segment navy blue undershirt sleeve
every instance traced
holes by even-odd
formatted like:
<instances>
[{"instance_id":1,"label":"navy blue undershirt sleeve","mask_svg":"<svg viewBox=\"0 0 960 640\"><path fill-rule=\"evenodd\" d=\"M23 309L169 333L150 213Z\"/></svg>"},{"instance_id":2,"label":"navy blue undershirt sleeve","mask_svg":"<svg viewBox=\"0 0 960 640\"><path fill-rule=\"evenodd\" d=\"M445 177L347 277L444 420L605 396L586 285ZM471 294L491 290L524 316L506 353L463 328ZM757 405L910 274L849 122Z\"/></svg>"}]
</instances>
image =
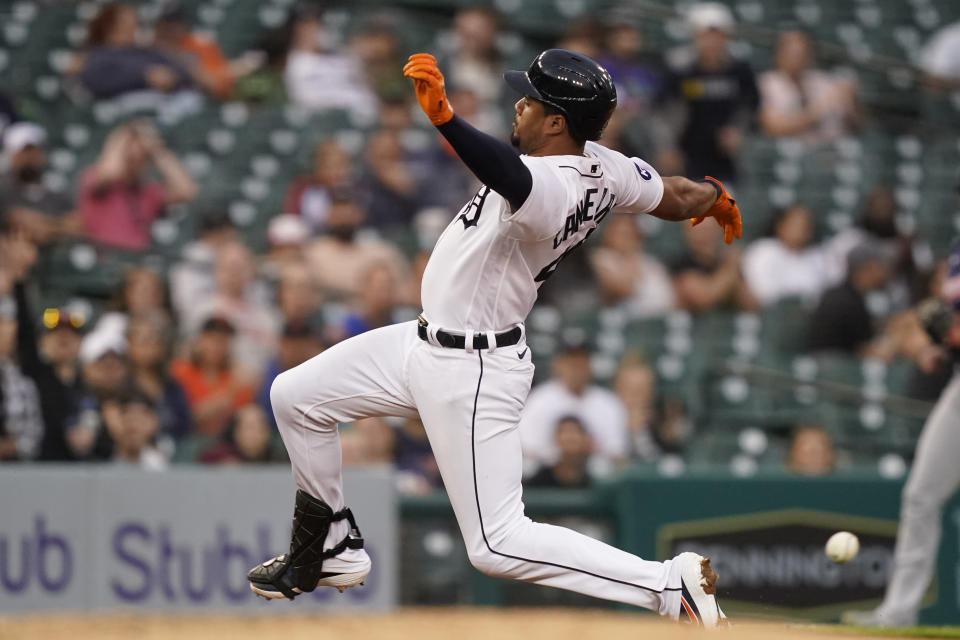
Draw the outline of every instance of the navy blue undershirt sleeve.
<instances>
[{"instance_id":1,"label":"navy blue undershirt sleeve","mask_svg":"<svg viewBox=\"0 0 960 640\"><path fill-rule=\"evenodd\" d=\"M498 193L509 202L514 212L518 210L526 200L532 189L532 175L513 147L493 137L478 130L455 114L451 120L437 128L450 144L464 163L481 182Z\"/></svg>"}]
</instances>

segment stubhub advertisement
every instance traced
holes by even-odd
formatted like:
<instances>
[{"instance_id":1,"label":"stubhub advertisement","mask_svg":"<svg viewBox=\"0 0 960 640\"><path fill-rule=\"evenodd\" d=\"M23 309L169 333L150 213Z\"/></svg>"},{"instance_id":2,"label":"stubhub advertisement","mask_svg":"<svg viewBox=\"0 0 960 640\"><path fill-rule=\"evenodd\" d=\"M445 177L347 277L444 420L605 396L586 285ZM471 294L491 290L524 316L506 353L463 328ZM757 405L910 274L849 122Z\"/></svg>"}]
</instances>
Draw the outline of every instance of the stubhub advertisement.
<instances>
[{"instance_id":1,"label":"stubhub advertisement","mask_svg":"<svg viewBox=\"0 0 960 640\"><path fill-rule=\"evenodd\" d=\"M288 549L295 488L288 468L175 469L161 474L114 467L17 466L0 470L0 613L53 610L142 609L225 610L239 608L276 613L329 609L344 610L385 610L397 603L396 510L391 473L386 469L354 470L344 472L345 491L373 561L373 569L364 586L348 589L342 594L324 587L291 602L258 600L249 590L245 576L250 567Z\"/></svg>"}]
</instances>

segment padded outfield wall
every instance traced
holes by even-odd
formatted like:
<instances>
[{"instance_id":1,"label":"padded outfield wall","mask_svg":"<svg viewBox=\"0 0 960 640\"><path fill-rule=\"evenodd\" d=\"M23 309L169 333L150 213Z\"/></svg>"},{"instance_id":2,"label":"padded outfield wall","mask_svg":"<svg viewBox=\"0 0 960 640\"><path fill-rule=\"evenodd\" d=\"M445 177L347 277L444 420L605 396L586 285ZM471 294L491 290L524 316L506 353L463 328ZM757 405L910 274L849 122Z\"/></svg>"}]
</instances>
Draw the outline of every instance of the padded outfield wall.
<instances>
[{"instance_id":1,"label":"padded outfield wall","mask_svg":"<svg viewBox=\"0 0 960 640\"><path fill-rule=\"evenodd\" d=\"M245 585L248 567L283 550L288 541L294 486L285 468L183 468L155 474L116 467L17 466L0 470L0 612L116 610L288 612L387 610L398 604L466 603L502 606L521 604L602 604L588 599L570 600L565 592L483 577L468 566L445 494L397 500L389 470L347 470L344 485L376 566L365 586L341 594L326 588L285 607L254 598ZM728 613L817 620L834 620L843 609L871 606L877 603L889 576L902 481L855 474L809 479L774 473L739 479L724 473L691 473L674 479L638 471L588 491L526 491L527 512L535 518L571 524L646 558L666 558L687 548L710 554L721 577L720 594ZM960 500L954 499L946 509L936 581L928 593L922 620L933 623L960 623ZM823 557L823 544L833 531L845 528L859 534L863 546L856 561L838 568Z\"/></svg>"}]
</instances>

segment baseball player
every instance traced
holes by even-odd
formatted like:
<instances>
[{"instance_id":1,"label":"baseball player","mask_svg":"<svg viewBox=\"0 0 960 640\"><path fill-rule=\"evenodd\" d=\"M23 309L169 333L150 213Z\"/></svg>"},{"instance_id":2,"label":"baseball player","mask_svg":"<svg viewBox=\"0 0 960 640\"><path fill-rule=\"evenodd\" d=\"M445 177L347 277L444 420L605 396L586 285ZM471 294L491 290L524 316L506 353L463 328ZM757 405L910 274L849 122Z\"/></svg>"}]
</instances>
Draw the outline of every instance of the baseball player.
<instances>
[{"instance_id":1,"label":"baseball player","mask_svg":"<svg viewBox=\"0 0 960 640\"><path fill-rule=\"evenodd\" d=\"M954 365L954 375L939 397L921 432L910 474L903 489L899 527L894 553L892 574L882 604L873 611L846 613L843 620L858 625L899 627L915 625L923 596L932 578L940 540L942 511L946 502L960 486L960 467L956 459L960 446L960 241L953 248L948 259L948 276L944 283L941 297L925 300L917 307L917 317L926 333L919 331L920 345L913 350L919 364L949 353Z\"/></svg>"},{"instance_id":2,"label":"baseball player","mask_svg":"<svg viewBox=\"0 0 960 640\"><path fill-rule=\"evenodd\" d=\"M591 58L555 48L539 54L526 72L507 71L506 83L518 92L511 141L518 150L480 132L455 115L445 93L443 77L432 54L411 55L403 74L412 80L421 108L483 185L440 236L422 279L423 312L418 320L377 329L352 338L278 377L271 388L271 400L298 486L290 551L253 568L248 575L254 593L269 598L291 598L320 586L348 587L361 583L372 568L355 521L344 505L338 424L372 416L421 416L473 565L486 574L539 583L650 609L675 620L683 611L694 623L713 628L726 621L714 598L716 577L707 558L688 552L661 563L644 560L565 528L533 522L524 515L521 483L522 463L518 423L534 371L523 323L536 299L539 285L612 214L648 214L672 221L714 219L723 227L727 243L742 234L738 207L718 181L663 178L645 161L623 156L596 143L617 103L612 77Z\"/></svg>"}]
</instances>

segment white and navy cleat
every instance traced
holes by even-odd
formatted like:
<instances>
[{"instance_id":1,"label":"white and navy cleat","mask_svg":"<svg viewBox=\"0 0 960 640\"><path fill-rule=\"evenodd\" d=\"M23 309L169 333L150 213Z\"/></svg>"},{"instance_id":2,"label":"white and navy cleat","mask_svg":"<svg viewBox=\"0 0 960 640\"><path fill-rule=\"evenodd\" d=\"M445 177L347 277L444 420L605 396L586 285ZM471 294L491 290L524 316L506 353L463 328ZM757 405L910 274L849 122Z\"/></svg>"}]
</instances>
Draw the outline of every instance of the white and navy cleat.
<instances>
[{"instance_id":1,"label":"white and navy cleat","mask_svg":"<svg viewBox=\"0 0 960 640\"><path fill-rule=\"evenodd\" d=\"M287 569L287 553L269 560L254 568L248 575L251 591L258 596L268 599L276 599L287 598L292 600L297 595L314 589L297 587L295 581L290 579ZM350 567L350 571L330 571L321 573L315 587L334 587L341 593L349 588L362 585L370 572L372 565L368 557L365 562L351 563L356 567Z\"/></svg>"},{"instance_id":2,"label":"white and navy cleat","mask_svg":"<svg viewBox=\"0 0 960 640\"><path fill-rule=\"evenodd\" d=\"M718 605L716 599L716 584L718 576L712 569L709 559L692 552L686 552L677 556L673 561L679 564L681 582L681 602L680 615L687 617L690 623L708 629L729 626L729 621Z\"/></svg>"}]
</instances>

